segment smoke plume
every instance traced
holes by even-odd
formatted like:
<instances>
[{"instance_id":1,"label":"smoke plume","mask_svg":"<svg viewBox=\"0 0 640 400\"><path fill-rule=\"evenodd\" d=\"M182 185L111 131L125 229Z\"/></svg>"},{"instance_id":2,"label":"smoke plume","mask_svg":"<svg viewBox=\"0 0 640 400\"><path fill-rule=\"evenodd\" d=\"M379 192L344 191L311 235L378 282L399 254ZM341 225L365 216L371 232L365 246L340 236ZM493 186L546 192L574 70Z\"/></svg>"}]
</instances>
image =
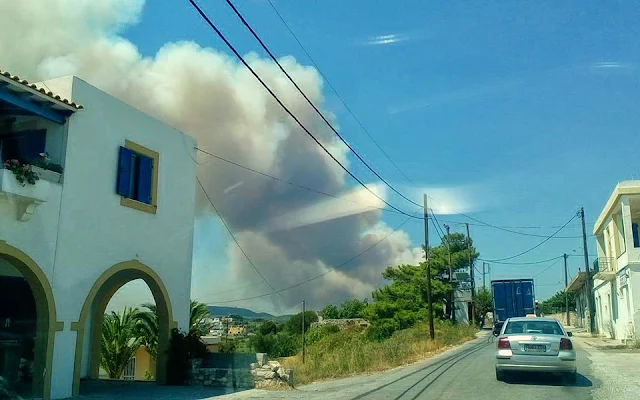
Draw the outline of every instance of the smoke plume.
<instances>
[{"instance_id":1,"label":"smoke plume","mask_svg":"<svg viewBox=\"0 0 640 400\"><path fill-rule=\"evenodd\" d=\"M127 28L141 20L145 3L141 0L36 0L0 4L0 64L5 69L34 81L74 74L109 93L195 137L200 147L252 168L329 193L342 193L356 202L379 207L381 202L369 193L347 188L347 175L295 123L267 93L245 67L225 53L190 42L167 43L152 57L145 57L123 36ZM367 249L389 233L390 228L380 221L380 210L322 196L263 177L201 154L198 158L198 175L215 205L255 264L274 288L280 289L321 274ZM271 291L222 229L206 199L199 192L199 216L196 222L192 298L212 303L267 293ZM259 299L231 304L267 311L282 312L297 305L305 297L312 308L352 297L365 298L380 282L380 272L388 265L417 261L421 250L412 247L408 235L401 230L339 271L331 272L310 284ZM255 54L247 54L246 59L290 109L340 161L348 165L347 149L323 123L274 63ZM292 56L281 58L282 64L317 106L323 108L323 82L315 69L298 63ZM336 125L335 116L323 110Z\"/></svg>"}]
</instances>

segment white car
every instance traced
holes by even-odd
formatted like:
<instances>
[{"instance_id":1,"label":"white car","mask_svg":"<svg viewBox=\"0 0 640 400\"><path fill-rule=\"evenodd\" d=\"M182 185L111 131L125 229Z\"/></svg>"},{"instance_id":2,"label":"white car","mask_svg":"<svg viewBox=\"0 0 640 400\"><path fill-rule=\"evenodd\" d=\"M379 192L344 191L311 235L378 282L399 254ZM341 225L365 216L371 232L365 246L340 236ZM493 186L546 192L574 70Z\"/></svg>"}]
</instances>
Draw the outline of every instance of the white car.
<instances>
[{"instance_id":1,"label":"white car","mask_svg":"<svg viewBox=\"0 0 640 400\"><path fill-rule=\"evenodd\" d=\"M496 364L496 380L503 381L509 372L514 371L562 373L571 383L576 381L576 355L571 338L571 332L567 333L560 323L556 319L548 318L522 318L511 318L506 320L497 339Z\"/></svg>"}]
</instances>

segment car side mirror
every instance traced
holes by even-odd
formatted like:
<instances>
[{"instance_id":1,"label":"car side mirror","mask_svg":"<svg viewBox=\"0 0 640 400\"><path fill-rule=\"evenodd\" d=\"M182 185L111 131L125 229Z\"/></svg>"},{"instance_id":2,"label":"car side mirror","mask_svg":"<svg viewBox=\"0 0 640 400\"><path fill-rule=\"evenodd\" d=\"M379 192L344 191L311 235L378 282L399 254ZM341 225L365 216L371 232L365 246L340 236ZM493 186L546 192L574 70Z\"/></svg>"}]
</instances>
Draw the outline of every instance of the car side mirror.
<instances>
[{"instance_id":1,"label":"car side mirror","mask_svg":"<svg viewBox=\"0 0 640 400\"><path fill-rule=\"evenodd\" d=\"M567 332L567 336L572 337L573 335L573 333L571 332Z\"/></svg>"}]
</instances>

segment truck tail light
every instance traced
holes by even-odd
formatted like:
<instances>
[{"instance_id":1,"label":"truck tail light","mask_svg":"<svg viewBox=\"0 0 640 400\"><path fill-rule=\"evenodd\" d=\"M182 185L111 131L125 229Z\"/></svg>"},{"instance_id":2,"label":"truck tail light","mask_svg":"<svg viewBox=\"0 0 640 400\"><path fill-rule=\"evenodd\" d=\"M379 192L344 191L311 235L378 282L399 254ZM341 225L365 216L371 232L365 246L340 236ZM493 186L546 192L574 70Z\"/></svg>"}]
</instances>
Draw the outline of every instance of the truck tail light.
<instances>
[{"instance_id":1,"label":"truck tail light","mask_svg":"<svg viewBox=\"0 0 640 400\"><path fill-rule=\"evenodd\" d=\"M498 349L510 349L510 343L508 339L503 337L498 340Z\"/></svg>"},{"instance_id":2,"label":"truck tail light","mask_svg":"<svg viewBox=\"0 0 640 400\"><path fill-rule=\"evenodd\" d=\"M560 345L560 350L573 350L573 348L571 340L566 338L561 338Z\"/></svg>"}]
</instances>

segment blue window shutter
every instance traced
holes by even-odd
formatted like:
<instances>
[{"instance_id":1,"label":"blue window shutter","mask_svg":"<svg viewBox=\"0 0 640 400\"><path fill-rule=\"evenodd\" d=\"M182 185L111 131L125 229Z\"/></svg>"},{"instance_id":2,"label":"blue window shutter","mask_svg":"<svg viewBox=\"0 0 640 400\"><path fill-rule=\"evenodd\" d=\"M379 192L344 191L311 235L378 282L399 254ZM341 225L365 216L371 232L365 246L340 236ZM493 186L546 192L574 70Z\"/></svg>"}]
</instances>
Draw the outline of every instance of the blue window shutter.
<instances>
[{"instance_id":1,"label":"blue window shutter","mask_svg":"<svg viewBox=\"0 0 640 400\"><path fill-rule=\"evenodd\" d=\"M638 228L638 224L636 223L632 223L632 228L634 247L636 248L640 247L639 233Z\"/></svg>"},{"instance_id":2,"label":"blue window shutter","mask_svg":"<svg viewBox=\"0 0 640 400\"><path fill-rule=\"evenodd\" d=\"M138 181L138 201L148 204L151 204L152 179L153 159L145 156L139 156L139 160Z\"/></svg>"},{"instance_id":3,"label":"blue window shutter","mask_svg":"<svg viewBox=\"0 0 640 400\"><path fill-rule=\"evenodd\" d=\"M117 194L127 197L131 197L131 179L132 157L132 151L122 146L119 149L119 157L118 168L117 185L116 190Z\"/></svg>"}]
</instances>

